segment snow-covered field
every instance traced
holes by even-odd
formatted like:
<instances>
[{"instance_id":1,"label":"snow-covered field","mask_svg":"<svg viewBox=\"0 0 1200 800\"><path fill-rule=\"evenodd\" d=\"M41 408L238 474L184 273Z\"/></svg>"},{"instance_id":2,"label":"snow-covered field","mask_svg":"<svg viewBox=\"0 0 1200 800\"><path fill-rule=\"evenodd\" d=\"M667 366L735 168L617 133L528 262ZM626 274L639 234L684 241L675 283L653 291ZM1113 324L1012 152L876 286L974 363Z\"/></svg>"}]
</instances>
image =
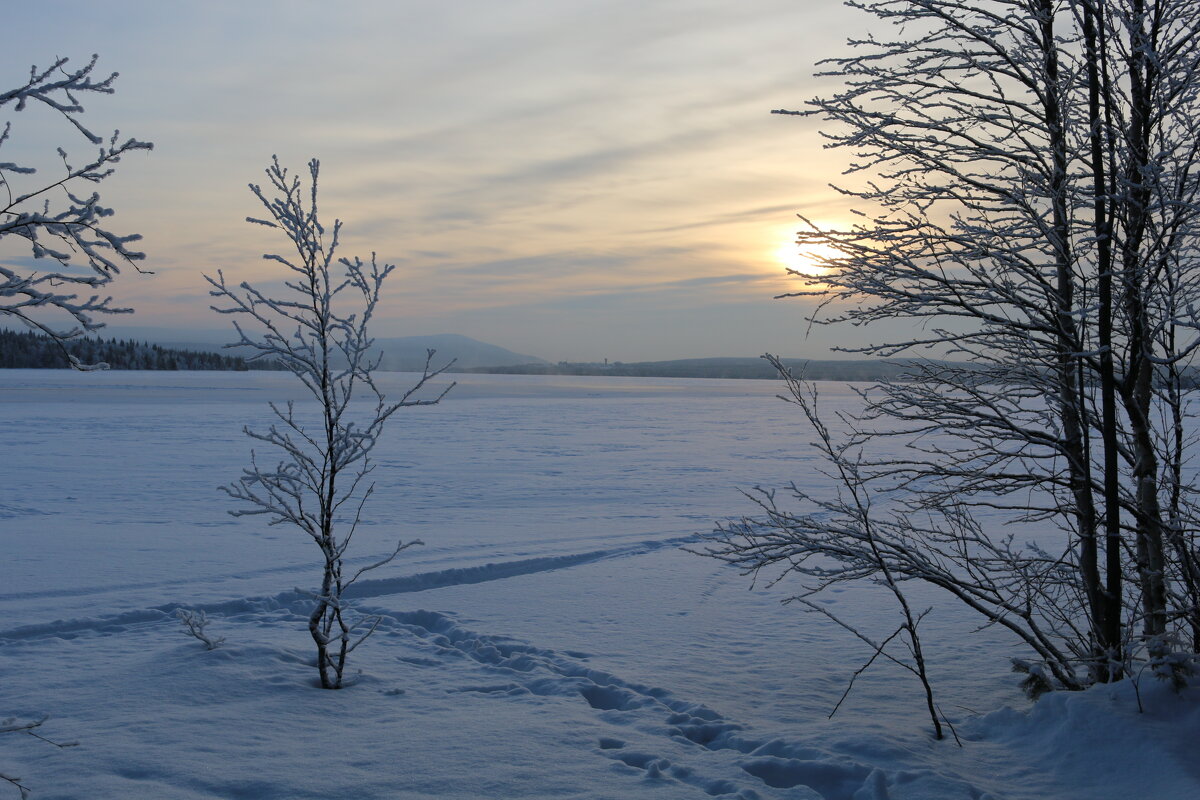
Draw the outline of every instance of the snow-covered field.
<instances>
[{"instance_id":1,"label":"snow-covered field","mask_svg":"<svg viewBox=\"0 0 1200 800\"><path fill-rule=\"evenodd\" d=\"M766 382L466 375L443 405L402 411L375 452L377 490L356 543L360 563L388 552L398 537L426 542L359 583L355 602L384 616L376 635L351 656L357 683L339 693L316 689L303 590L320 577L315 547L299 533L226 514L232 504L216 487L237 477L251 447L241 428L268 420L267 400L298 397L288 375L269 373L90 373L0 370L0 411L8 421L1 457L0 717L50 717L39 733L80 745L63 750L19 733L0 736L0 772L21 777L36 798L823 798L833 800L1200 797L1200 710L1194 689L1180 697L1146 679L1140 716L1128 685L1048 698L1031 707L1004 666L1020 650L997 631L973 632L976 620L942 600L924 624L938 699L963 741L933 742L912 676L880 664L866 672L832 721L827 716L868 651L831 622L780 604L788 586L754 588L737 571L681 550L716 520L752 510L737 487L820 481L802 422ZM884 636L896 625L888 597L864 585L830 597L839 613ZM204 609L223 645L212 652L183 634L173 610ZM846 386L824 387L827 406L853 402ZM407 375L384 375L384 386L404 387ZM0 782L0 800L17 792Z\"/></svg>"}]
</instances>

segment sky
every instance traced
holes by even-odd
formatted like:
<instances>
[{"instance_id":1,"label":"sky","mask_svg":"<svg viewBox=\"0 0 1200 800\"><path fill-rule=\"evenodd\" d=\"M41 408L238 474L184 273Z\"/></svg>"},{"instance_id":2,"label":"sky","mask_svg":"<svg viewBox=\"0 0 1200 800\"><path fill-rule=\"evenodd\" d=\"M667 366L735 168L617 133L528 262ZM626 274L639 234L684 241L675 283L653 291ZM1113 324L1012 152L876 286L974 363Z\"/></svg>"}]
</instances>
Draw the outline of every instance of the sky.
<instances>
[{"instance_id":1,"label":"sky","mask_svg":"<svg viewBox=\"0 0 1200 800\"><path fill-rule=\"evenodd\" d=\"M377 256L399 268L386 286L376 336L457 333L551 360L645 360L714 356L834 357L829 345L865 341L863 331L807 327L808 300L772 298L797 286L786 277L797 213L832 224L847 219L849 204L827 185L836 180L849 155L823 149L818 120L769 114L833 90L837 84L813 77L815 61L846 52L845 38L861 32L862 16L832 0L350 0L338 4L282 0L181 2L44 0L8 9L0 89L18 85L30 69L63 55L80 64L98 52L100 70L120 72L115 95L91 99L85 120L97 133L115 130L155 143L154 152L129 156L100 188L117 232L140 232L152 277L126 273L111 286L117 301L137 310L120 325L222 328L226 323L209 309L204 273L270 286L280 273L260 255L287 247L280 234L243 221L259 212L246 184L260 181L273 153L294 170L319 157L323 217L343 220L342 255ZM34 111L15 115L5 159L59 145L82 155L89 147L60 121Z\"/></svg>"}]
</instances>

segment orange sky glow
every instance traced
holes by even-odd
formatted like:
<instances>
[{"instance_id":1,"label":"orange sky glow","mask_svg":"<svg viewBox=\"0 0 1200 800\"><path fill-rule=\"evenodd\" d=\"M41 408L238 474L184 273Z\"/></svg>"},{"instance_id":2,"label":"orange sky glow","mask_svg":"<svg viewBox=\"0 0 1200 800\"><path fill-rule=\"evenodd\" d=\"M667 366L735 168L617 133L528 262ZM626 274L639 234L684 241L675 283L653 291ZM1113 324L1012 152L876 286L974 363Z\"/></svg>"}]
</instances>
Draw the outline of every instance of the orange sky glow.
<instances>
[{"instance_id":1,"label":"orange sky glow","mask_svg":"<svg viewBox=\"0 0 1200 800\"><path fill-rule=\"evenodd\" d=\"M591 0L429 3L416 0L356 0L340 4L276 1L184 4L116 0L101 7L59 0L13 9L5 61L9 85L61 54L80 62L99 52L102 71L120 71L116 95L90 102L87 123L155 142L154 152L127 159L101 194L117 212L114 229L141 232L153 276L125 275L113 287L118 301L138 310L116 326L224 327L210 310L201 274L222 269L232 278L268 282L275 277L260 255L286 244L271 232L242 222L257 211L246 184L260 180L272 154L297 170L312 156L321 158L323 214L344 220L343 255L371 253L400 267L386 293L377 336L459 333L552 360L648 359L761 354L828 357L832 334L806 333L804 300L771 300L791 287L784 270L810 265L790 244L798 213L830 223L847 217L847 201L830 189L848 155L822 149L818 120L770 115L771 108L795 108L834 85L812 78L815 60L838 54L860 20L835 0L797 3L792 0ZM26 111L15 117L10 157L54 144L84 150L59 121Z\"/></svg>"}]
</instances>

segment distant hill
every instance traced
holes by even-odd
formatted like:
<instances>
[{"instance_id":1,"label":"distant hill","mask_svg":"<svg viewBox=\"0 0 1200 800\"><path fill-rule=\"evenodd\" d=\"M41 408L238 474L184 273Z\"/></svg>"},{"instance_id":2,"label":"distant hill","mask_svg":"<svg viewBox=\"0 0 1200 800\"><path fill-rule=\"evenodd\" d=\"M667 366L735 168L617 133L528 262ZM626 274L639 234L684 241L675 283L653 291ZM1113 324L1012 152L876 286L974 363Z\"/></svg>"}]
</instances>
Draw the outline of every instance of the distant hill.
<instances>
[{"instance_id":1,"label":"distant hill","mask_svg":"<svg viewBox=\"0 0 1200 800\"><path fill-rule=\"evenodd\" d=\"M380 369L392 371L408 371L419 370L424 366L427 349L436 349L435 366L456 358L455 370L521 364L547 364L544 360L531 355L517 353L501 347L456 334L376 338L376 348L382 355ZM226 349L222 346L234 338L233 330L203 329L178 329L166 327L113 326L105 328L105 333L154 343L170 348L222 353L227 355L244 356L248 354L235 348Z\"/></svg>"},{"instance_id":2,"label":"distant hill","mask_svg":"<svg viewBox=\"0 0 1200 800\"><path fill-rule=\"evenodd\" d=\"M559 362L555 364L457 334L382 338L376 339L376 351L380 356L380 369L390 371L418 371L424 368L427 350L435 349L434 368L456 359L452 371L509 374L748 379L775 379L779 377L771 365L761 358L740 357L700 358L645 362ZM210 330L186 331L167 329L140 329L147 334L141 340L91 337L74 340L68 347L83 363L108 362L113 369L216 369L220 370L279 369L279 365L243 361L247 353L240 348L222 348L220 332ZM911 362L903 359L820 360L784 359L785 365L806 378L815 380L866 381L901 377ZM0 367L67 367L65 356L46 337L30 332L16 332L0 328Z\"/></svg>"},{"instance_id":3,"label":"distant hill","mask_svg":"<svg viewBox=\"0 0 1200 800\"><path fill-rule=\"evenodd\" d=\"M546 374L633 377L670 377L748 379L774 379L779 376L764 359L755 357L725 357L636 362L548 362L535 356L524 354L458 334L376 338L376 350L381 355L380 369L391 371L418 371L424 366L427 349L436 349L434 367L456 360L452 371L509 374ZM248 354L235 349L221 346L233 338L232 332L215 329L183 329L162 327L110 326L103 331L128 339L154 343L161 348L222 354L237 360ZM912 361L905 359L812 360L791 358L783 362L797 374L813 380L866 381L900 377Z\"/></svg>"},{"instance_id":4,"label":"distant hill","mask_svg":"<svg viewBox=\"0 0 1200 800\"><path fill-rule=\"evenodd\" d=\"M727 357L627 363L615 362L607 364L597 363L560 362L556 364L524 364L509 366L474 368L466 371L491 373L528 374L601 375L631 377L673 377L741 379L777 379L778 375L774 368L762 358L738 357ZM821 360L810 359L783 359L783 363L797 375L813 380L866 381L901 377L911 362L901 359Z\"/></svg>"},{"instance_id":5,"label":"distant hill","mask_svg":"<svg viewBox=\"0 0 1200 800\"><path fill-rule=\"evenodd\" d=\"M436 349L434 366L443 364L452 359L456 360L454 370L484 369L516 364L548 364L543 360L534 356L516 353L501 347L456 334L435 335L376 339L376 349L382 353L380 369L398 371L418 371L424 367L427 349Z\"/></svg>"}]
</instances>

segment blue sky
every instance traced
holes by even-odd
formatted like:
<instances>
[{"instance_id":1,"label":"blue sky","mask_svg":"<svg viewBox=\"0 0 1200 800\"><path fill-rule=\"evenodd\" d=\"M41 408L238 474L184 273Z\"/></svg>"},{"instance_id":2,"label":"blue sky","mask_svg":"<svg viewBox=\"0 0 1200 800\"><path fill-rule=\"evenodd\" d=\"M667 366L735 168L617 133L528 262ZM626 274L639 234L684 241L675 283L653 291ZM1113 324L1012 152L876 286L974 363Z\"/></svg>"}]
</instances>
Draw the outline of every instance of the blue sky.
<instances>
[{"instance_id":1,"label":"blue sky","mask_svg":"<svg viewBox=\"0 0 1200 800\"><path fill-rule=\"evenodd\" d=\"M859 18L834 0L553 0L350 0L340 4L249 0L188 3L117 0L103 4L46 0L9 9L4 68L14 86L29 68L63 54L78 63L99 52L101 70L121 72L116 95L91 101L86 119L98 132L114 129L155 142L155 152L128 159L103 189L104 200L118 210L116 229L141 232L154 276L125 275L113 288L118 300L138 309L124 324L221 327L209 308L201 273L223 269L230 277L268 283L271 266L258 255L283 247L271 232L241 221L257 211L245 184L259 181L272 153L297 169L312 155L321 158L323 208L345 222L343 255L370 254L400 266L387 291L377 336L456 332L554 360L647 359L760 354L827 357L829 340L848 341L846 331L806 331L804 301L770 299L788 288L783 257L797 212L832 223L846 218L846 203L829 188L846 156L822 150L817 121L769 115L831 88L812 78L815 60L840 53ZM14 119L13 151L29 152L51 143L82 150L59 121L24 113Z\"/></svg>"}]
</instances>

